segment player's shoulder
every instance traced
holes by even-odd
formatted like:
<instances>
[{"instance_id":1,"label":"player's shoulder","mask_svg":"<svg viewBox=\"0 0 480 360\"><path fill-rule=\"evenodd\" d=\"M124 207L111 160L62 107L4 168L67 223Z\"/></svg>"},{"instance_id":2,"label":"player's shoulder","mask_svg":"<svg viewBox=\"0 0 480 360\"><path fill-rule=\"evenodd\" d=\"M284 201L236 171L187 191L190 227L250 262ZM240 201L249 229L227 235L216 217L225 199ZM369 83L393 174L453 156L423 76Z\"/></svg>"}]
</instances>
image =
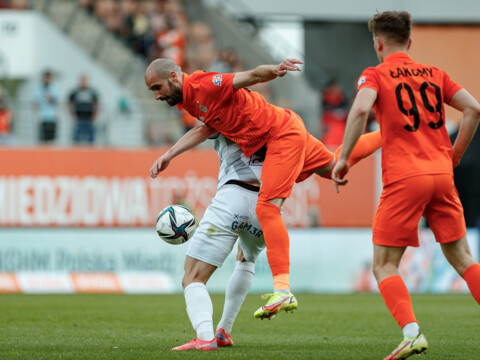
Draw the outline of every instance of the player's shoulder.
<instances>
[{"instance_id":1,"label":"player's shoulder","mask_svg":"<svg viewBox=\"0 0 480 360\"><path fill-rule=\"evenodd\" d=\"M364 69L358 80L357 87L359 88L367 82L376 81L378 69L378 65L374 67L368 67Z\"/></svg>"},{"instance_id":2,"label":"player's shoulder","mask_svg":"<svg viewBox=\"0 0 480 360\"><path fill-rule=\"evenodd\" d=\"M224 88L222 85L228 84L232 74L226 74L217 72L201 71L196 71L188 77L189 84L195 88L201 88L207 90L207 89L212 90L218 90Z\"/></svg>"},{"instance_id":3,"label":"player's shoulder","mask_svg":"<svg viewBox=\"0 0 480 360\"><path fill-rule=\"evenodd\" d=\"M363 70L362 75L366 75L368 74L375 75L381 70L380 65L382 64L380 64L376 66L371 66L366 68Z\"/></svg>"},{"instance_id":4,"label":"player's shoulder","mask_svg":"<svg viewBox=\"0 0 480 360\"><path fill-rule=\"evenodd\" d=\"M422 72L427 74L430 78L435 79L438 81L443 81L446 79L444 78L449 78L449 77L448 73L444 70L436 66L429 64L420 63L416 63L418 69L422 69Z\"/></svg>"},{"instance_id":5,"label":"player's shoulder","mask_svg":"<svg viewBox=\"0 0 480 360\"><path fill-rule=\"evenodd\" d=\"M198 70L189 75L189 80L195 82L201 82L206 80L207 79L209 80L219 75L222 76L222 74L218 72L205 71L201 70Z\"/></svg>"}]
</instances>

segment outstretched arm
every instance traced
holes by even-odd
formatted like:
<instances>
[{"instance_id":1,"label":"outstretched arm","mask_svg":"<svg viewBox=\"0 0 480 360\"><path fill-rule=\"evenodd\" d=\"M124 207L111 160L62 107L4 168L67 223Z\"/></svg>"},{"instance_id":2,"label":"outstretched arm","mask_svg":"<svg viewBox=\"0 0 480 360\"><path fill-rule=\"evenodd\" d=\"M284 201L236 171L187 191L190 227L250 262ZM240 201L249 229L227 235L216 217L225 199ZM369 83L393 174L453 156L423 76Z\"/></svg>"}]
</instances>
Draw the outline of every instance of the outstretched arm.
<instances>
[{"instance_id":1,"label":"outstretched arm","mask_svg":"<svg viewBox=\"0 0 480 360\"><path fill-rule=\"evenodd\" d=\"M235 73L233 80L233 86L235 90L246 87L251 86L255 84L269 81L274 79L277 77L282 77L289 71L301 71L301 69L294 64L304 64L301 60L290 58L285 60L278 65L262 65L252 70L240 72Z\"/></svg>"},{"instance_id":2,"label":"outstretched arm","mask_svg":"<svg viewBox=\"0 0 480 360\"><path fill-rule=\"evenodd\" d=\"M458 133L458 134L453 146L453 167L457 166L464 153L468 147L477 129L480 119L480 105L476 99L465 89L462 89L454 94L449 104L458 110L463 111L463 116Z\"/></svg>"},{"instance_id":3,"label":"outstretched arm","mask_svg":"<svg viewBox=\"0 0 480 360\"><path fill-rule=\"evenodd\" d=\"M338 161L333 170L332 174L332 178L338 185L345 185L348 180L343 177L348 173L349 167L348 160L359 138L364 131L368 115L377 97L377 92L370 88L366 88L359 90L353 104L348 116L341 150Z\"/></svg>"},{"instance_id":4,"label":"outstretched arm","mask_svg":"<svg viewBox=\"0 0 480 360\"><path fill-rule=\"evenodd\" d=\"M165 170L168 166L171 160L182 153L196 146L204 141L217 132L214 129L206 125L201 125L195 127L187 132L184 136L165 153L156 160L152 166L150 170L150 174L153 179L161 172Z\"/></svg>"}]
</instances>

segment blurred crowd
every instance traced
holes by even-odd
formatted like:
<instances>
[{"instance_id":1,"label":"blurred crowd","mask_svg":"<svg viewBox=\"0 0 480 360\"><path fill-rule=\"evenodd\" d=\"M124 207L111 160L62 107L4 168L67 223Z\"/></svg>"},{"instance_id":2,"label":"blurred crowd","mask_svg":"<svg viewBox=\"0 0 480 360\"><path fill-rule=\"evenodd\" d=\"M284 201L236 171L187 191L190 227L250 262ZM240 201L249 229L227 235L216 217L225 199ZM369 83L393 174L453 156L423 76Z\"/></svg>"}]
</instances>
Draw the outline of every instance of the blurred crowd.
<instances>
[{"instance_id":1,"label":"blurred crowd","mask_svg":"<svg viewBox=\"0 0 480 360\"><path fill-rule=\"evenodd\" d=\"M181 0L144 0L140 1L130 0L77 0L81 7L93 15L103 23L107 29L116 35L136 52L150 62L157 58L168 58L180 65L187 74L197 70L216 71L226 73L244 70L244 66L235 50L231 48L218 48L212 30L206 23L199 21L190 21L187 17ZM197 120L185 112L181 112L180 119L186 132L197 124ZM268 85L261 84L253 88L260 92L270 101L274 101L271 90ZM148 131L148 143L155 143L155 131Z\"/></svg>"},{"instance_id":2,"label":"blurred crowd","mask_svg":"<svg viewBox=\"0 0 480 360\"><path fill-rule=\"evenodd\" d=\"M322 89L321 96L321 107L322 105L320 122L321 132L321 140L326 146L332 150L336 149L342 142L348 114L353 100L348 98L340 82L335 79L331 79L326 86ZM374 131L377 129L378 125L376 121L374 112L371 111L367 120L366 132Z\"/></svg>"},{"instance_id":3,"label":"blurred crowd","mask_svg":"<svg viewBox=\"0 0 480 360\"><path fill-rule=\"evenodd\" d=\"M205 23L196 21L192 22L187 18L181 0L144 0L140 1L130 0L77 0L80 5L90 13L104 23L105 27L124 41L136 52L144 57L149 62L159 57L168 58L174 61L188 72L199 69L220 71L227 72L239 70L243 68L236 53L230 49L218 49L211 28Z\"/></svg>"},{"instance_id":4,"label":"blurred crowd","mask_svg":"<svg viewBox=\"0 0 480 360\"><path fill-rule=\"evenodd\" d=\"M30 8L30 1L32 0L0 0L0 9L25 10L24 9Z\"/></svg>"}]
</instances>

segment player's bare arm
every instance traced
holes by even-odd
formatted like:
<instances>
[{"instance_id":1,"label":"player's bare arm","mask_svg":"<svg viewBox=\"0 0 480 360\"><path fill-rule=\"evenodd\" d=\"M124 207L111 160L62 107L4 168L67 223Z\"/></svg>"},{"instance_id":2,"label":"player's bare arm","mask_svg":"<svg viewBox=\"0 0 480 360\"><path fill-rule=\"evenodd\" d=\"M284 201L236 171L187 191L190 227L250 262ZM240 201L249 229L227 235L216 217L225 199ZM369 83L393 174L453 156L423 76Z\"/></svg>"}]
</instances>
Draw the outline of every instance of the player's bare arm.
<instances>
[{"instance_id":1,"label":"player's bare arm","mask_svg":"<svg viewBox=\"0 0 480 360\"><path fill-rule=\"evenodd\" d=\"M184 152L191 149L204 141L217 132L210 127L206 125L201 125L195 127L189 131L175 144L165 153L156 160L152 166L150 170L150 174L152 178L155 178L158 174L166 169L172 159Z\"/></svg>"},{"instance_id":2,"label":"player's bare arm","mask_svg":"<svg viewBox=\"0 0 480 360\"><path fill-rule=\"evenodd\" d=\"M377 92L370 88L365 88L358 91L358 92L348 116L341 150L337 164L336 164L332 173L332 180L339 185L344 185L349 181L344 177L348 173L349 167L348 159L356 144L359 138L364 131L368 115L377 97Z\"/></svg>"},{"instance_id":3,"label":"player's bare arm","mask_svg":"<svg viewBox=\"0 0 480 360\"><path fill-rule=\"evenodd\" d=\"M458 110L463 112L463 115L457 137L453 146L453 158L452 156L453 167L457 166L464 153L468 147L477 129L480 119L480 105L476 99L465 89L461 89L454 94L449 104L450 105Z\"/></svg>"},{"instance_id":4,"label":"player's bare arm","mask_svg":"<svg viewBox=\"0 0 480 360\"><path fill-rule=\"evenodd\" d=\"M261 65L254 69L246 71L235 73L233 80L233 86L235 90L241 88L251 86L258 83L265 82L275 79L277 77L282 77L289 71L302 71L296 64L304 64L301 60L290 58L285 60L278 65Z\"/></svg>"}]
</instances>

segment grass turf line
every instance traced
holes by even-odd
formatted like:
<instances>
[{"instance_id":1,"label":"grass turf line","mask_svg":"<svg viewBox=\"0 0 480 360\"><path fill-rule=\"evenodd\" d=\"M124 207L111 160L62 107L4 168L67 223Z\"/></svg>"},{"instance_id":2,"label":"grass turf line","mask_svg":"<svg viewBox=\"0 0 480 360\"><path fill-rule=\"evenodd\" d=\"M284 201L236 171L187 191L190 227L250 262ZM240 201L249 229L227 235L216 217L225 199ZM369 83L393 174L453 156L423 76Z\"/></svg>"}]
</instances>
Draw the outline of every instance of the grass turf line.
<instances>
[{"instance_id":1,"label":"grass turf line","mask_svg":"<svg viewBox=\"0 0 480 360\"><path fill-rule=\"evenodd\" d=\"M299 309L292 314L281 313L275 319L262 321L253 318L253 311L263 304L258 295L249 295L237 319L232 335L235 344L234 348L223 348L215 352L173 352L169 349L191 340L195 335L185 311L185 303L182 295L0 295L0 359L135 359L204 359L208 357L214 359L366 359L381 359L393 350L401 340L401 332L378 294L328 295L296 294L299 301ZM480 314L478 306L469 295L413 295L414 311L429 342L428 358L433 359L471 360L476 358L474 354L480 354L480 341L477 335L480 328ZM224 296L214 295L212 299L214 307L214 326L220 320Z\"/></svg>"}]
</instances>

